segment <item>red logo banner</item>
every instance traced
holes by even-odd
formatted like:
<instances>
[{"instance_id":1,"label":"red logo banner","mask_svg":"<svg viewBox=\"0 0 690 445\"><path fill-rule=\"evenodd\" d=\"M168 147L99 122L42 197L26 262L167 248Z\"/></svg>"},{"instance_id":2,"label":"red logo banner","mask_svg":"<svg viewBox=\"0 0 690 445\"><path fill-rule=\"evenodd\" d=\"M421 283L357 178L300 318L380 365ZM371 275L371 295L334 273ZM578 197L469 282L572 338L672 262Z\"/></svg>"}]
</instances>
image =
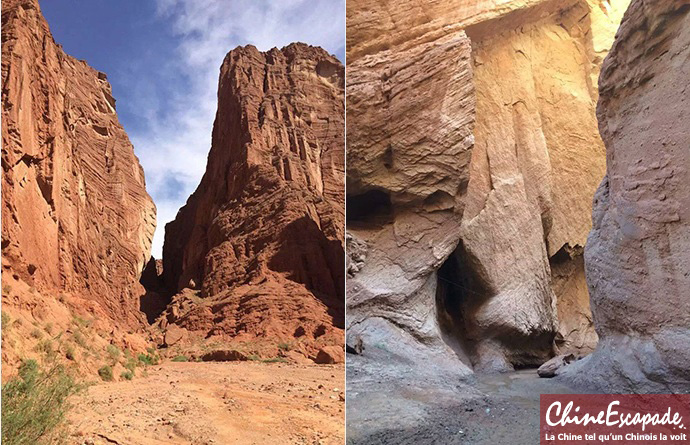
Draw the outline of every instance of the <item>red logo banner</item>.
<instances>
[{"instance_id":1,"label":"red logo banner","mask_svg":"<svg viewBox=\"0 0 690 445\"><path fill-rule=\"evenodd\" d=\"M569 444L690 444L690 395L686 394L673 395L668 394L635 395L585 394L540 395L540 445L553 444L564 445Z\"/></svg>"}]
</instances>

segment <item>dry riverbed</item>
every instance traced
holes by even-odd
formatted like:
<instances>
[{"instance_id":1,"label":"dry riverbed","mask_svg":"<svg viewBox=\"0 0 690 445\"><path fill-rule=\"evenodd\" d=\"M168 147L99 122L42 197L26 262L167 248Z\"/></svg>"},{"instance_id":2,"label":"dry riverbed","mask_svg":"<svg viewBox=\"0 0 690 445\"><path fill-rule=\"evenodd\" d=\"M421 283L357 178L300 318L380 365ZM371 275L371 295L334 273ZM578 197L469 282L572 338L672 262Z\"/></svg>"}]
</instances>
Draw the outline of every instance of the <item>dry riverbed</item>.
<instances>
[{"instance_id":1,"label":"dry riverbed","mask_svg":"<svg viewBox=\"0 0 690 445\"><path fill-rule=\"evenodd\" d=\"M166 444L262 444L266 443L305 444L342 444L344 440L344 369L342 365L313 366L278 363L232 362L219 363L167 362L162 365L150 367L146 377L138 377L131 381L98 384L90 387L72 400L74 407L69 415L71 435L68 443L97 445L104 444L141 445Z\"/></svg>"},{"instance_id":2,"label":"dry riverbed","mask_svg":"<svg viewBox=\"0 0 690 445\"><path fill-rule=\"evenodd\" d=\"M551 379L539 378L535 369L523 370L503 374L479 375L463 380L459 379L435 380L429 377L417 378L410 370L394 364L381 373L381 361L348 354L348 366L347 445L416 445L447 444L468 445L527 444L539 443L539 394L577 393L583 390L571 387L557 378ZM387 355L388 362L392 364L396 358ZM369 355L374 354L374 348L369 348Z\"/></svg>"}]
</instances>

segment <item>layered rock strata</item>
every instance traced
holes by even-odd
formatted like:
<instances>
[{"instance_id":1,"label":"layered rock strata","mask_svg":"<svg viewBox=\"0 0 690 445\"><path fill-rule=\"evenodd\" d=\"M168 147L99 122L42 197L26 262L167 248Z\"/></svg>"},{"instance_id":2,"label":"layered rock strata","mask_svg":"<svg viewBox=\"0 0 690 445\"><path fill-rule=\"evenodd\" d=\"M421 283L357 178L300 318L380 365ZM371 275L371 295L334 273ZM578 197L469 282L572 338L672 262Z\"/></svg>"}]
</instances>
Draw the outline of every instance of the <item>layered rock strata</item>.
<instances>
[{"instance_id":1,"label":"layered rock strata","mask_svg":"<svg viewBox=\"0 0 690 445\"><path fill-rule=\"evenodd\" d=\"M294 44L262 53L252 46L240 47L228 53L221 67L217 111L207 169L197 189L166 229L163 257L163 277L167 287L178 294L162 318L162 325L174 324L207 337L250 341L257 338L268 341L293 343L306 355L315 357L320 347L330 344L343 345L344 302L344 69L338 60L321 49L303 44Z\"/></svg>"},{"instance_id":2,"label":"layered rock strata","mask_svg":"<svg viewBox=\"0 0 690 445\"><path fill-rule=\"evenodd\" d=\"M582 251L591 224L588 216L592 194L604 173L605 157L594 114L599 66L612 41L626 2L560 1L469 2L459 0L422 6L403 1L391 4L348 2L348 218L348 342L378 345L397 355L424 363L435 359L440 368L463 374L475 369L498 371L544 363L556 351L589 353L596 344L584 278Z\"/></svg>"},{"instance_id":3,"label":"layered rock strata","mask_svg":"<svg viewBox=\"0 0 690 445\"><path fill-rule=\"evenodd\" d=\"M100 312L123 328L140 327L139 297L144 293L138 279L149 255L155 224L155 207L145 188L144 174L128 138L117 117L114 99L106 75L67 55L54 41L36 0L9 0L3 3L2 20L2 170L2 254L4 303L37 310L36 303L23 300L37 299L40 293L56 296L61 293L72 293L100 307ZM14 284L20 282L32 289L31 295L10 297L10 281Z\"/></svg>"},{"instance_id":4,"label":"layered rock strata","mask_svg":"<svg viewBox=\"0 0 690 445\"><path fill-rule=\"evenodd\" d=\"M690 286L690 135L687 130L690 120L686 91L690 82L687 62L690 57L690 2L649 2L634 0L626 13L613 46L602 68L597 114L602 137L606 145L607 170L594 198L593 225L585 250L585 261L593 315L600 341L594 355L564 370L569 379L615 392L689 392L690 387L690 299L687 294Z\"/></svg>"}]
</instances>

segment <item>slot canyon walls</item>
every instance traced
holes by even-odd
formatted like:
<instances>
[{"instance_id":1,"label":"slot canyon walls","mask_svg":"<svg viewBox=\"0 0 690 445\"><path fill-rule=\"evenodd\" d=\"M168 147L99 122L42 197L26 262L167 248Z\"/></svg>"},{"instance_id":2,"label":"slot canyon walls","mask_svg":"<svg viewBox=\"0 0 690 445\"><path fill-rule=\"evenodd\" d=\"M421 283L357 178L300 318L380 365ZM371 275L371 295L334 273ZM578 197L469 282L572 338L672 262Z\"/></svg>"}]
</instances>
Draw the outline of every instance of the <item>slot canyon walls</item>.
<instances>
[{"instance_id":1,"label":"slot canyon walls","mask_svg":"<svg viewBox=\"0 0 690 445\"><path fill-rule=\"evenodd\" d=\"M268 357L276 357L279 342L295 342L290 358L335 361L343 361L344 295L344 68L338 60L321 49L300 43L262 53L252 46L240 47L228 53L221 68L218 95L218 106L206 172L199 186L166 229L163 257L163 279L167 287L176 294L157 323L166 333L166 343L196 336L211 340L260 341L274 345Z\"/></svg>"},{"instance_id":2,"label":"slot canyon walls","mask_svg":"<svg viewBox=\"0 0 690 445\"><path fill-rule=\"evenodd\" d=\"M687 89L690 82L690 1L650 2L634 0L624 18L615 42L602 68L597 115L607 154L607 172L594 198L593 225L585 250L585 261L594 317L600 340L595 353L565 369L565 377L578 383L593 384L606 392L690 392L690 382L690 254L690 134L688 130L690 119Z\"/></svg>"},{"instance_id":3,"label":"slot canyon walls","mask_svg":"<svg viewBox=\"0 0 690 445\"><path fill-rule=\"evenodd\" d=\"M348 222L348 348L354 352L382 350L419 374L469 374L474 370L498 371L541 364L556 352L584 354L594 349L597 339L590 312L582 252L590 227L591 199L605 171L605 151L597 129L595 113L599 67L610 46L627 2L588 1L432 2L424 7L408 2L349 2L348 9L347 151Z\"/></svg>"},{"instance_id":4,"label":"slot canyon walls","mask_svg":"<svg viewBox=\"0 0 690 445\"><path fill-rule=\"evenodd\" d=\"M29 320L63 327L69 324L75 311L99 319L103 329L126 333L138 330L144 325L138 302L145 289L137 281L148 257L155 225L155 207L145 188L144 174L126 134L118 120L110 87L105 74L66 54L54 41L36 0L9 0L3 2L2 23L2 140L2 251L3 315L3 364L15 361L23 343L36 340L20 333L19 322ZM12 335L4 322L7 315L7 322L17 326Z\"/></svg>"}]
</instances>

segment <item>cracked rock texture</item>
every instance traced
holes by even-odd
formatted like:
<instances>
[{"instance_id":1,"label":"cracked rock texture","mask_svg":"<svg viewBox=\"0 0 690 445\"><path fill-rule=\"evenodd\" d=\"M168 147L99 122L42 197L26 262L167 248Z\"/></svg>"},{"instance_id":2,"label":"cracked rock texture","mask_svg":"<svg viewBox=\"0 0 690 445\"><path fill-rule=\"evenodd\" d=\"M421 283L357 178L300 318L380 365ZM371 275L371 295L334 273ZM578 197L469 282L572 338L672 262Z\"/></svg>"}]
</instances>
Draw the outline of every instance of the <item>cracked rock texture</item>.
<instances>
[{"instance_id":1,"label":"cracked rock texture","mask_svg":"<svg viewBox=\"0 0 690 445\"><path fill-rule=\"evenodd\" d=\"M690 387L690 237L690 134L687 130L690 120L687 89L690 82L690 1L658 2L634 0L625 15L615 42L602 68L597 114L602 137L606 145L607 165L606 175L594 197L593 226L585 250L585 261L593 315L600 341L596 351L589 357L565 369L567 377L578 382L593 384L608 392L689 392Z\"/></svg>"},{"instance_id":2,"label":"cracked rock texture","mask_svg":"<svg viewBox=\"0 0 690 445\"><path fill-rule=\"evenodd\" d=\"M144 174L129 140L116 115L115 102L106 75L91 68L85 62L66 55L54 41L36 0L9 0L2 3L2 170L2 251L3 283L24 283L32 289L23 297L10 298L8 285L3 287L3 302L40 313L40 292L56 297L61 292L72 293L101 308L97 311L124 328L136 328L144 318L139 311L139 297L145 292L137 280L149 256L155 224L155 207L145 188Z\"/></svg>"},{"instance_id":3,"label":"cracked rock texture","mask_svg":"<svg viewBox=\"0 0 690 445\"><path fill-rule=\"evenodd\" d=\"M596 346L581 253L590 227L591 198L605 171L605 150L598 133L595 112L599 67L611 44L627 1L470 1L430 2L423 6L409 1L371 2L348 1L348 171L348 343L380 348L399 357L418 373L467 375L474 370L503 371L519 366L542 364L556 353L588 353Z\"/></svg>"},{"instance_id":4,"label":"cracked rock texture","mask_svg":"<svg viewBox=\"0 0 690 445\"><path fill-rule=\"evenodd\" d=\"M240 47L228 53L220 69L217 111L207 169L200 184L173 221L167 225L163 255L163 277L167 287L178 294L162 319L163 324L172 323L209 338L253 341L294 342L302 354L315 358L320 348L329 345L343 347L344 299L344 68L338 60L321 49L298 43L261 53L252 46Z\"/></svg>"}]
</instances>

